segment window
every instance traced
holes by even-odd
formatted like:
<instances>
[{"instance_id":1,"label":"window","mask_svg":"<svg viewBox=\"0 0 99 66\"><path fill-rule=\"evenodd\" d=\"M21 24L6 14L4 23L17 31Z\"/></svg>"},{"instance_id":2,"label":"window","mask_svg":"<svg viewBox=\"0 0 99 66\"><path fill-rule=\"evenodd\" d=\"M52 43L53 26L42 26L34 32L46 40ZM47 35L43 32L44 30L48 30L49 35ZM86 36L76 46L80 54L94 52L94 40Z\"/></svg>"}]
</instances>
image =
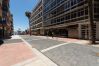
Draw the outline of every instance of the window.
<instances>
[{"instance_id":1,"label":"window","mask_svg":"<svg viewBox=\"0 0 99 66\"><path fill-rule=\"evenodd\" d=\"M94 12L99 14L99 8L96 8L95 6L94 11Z\"/></svg>"},{"instance_id":2,"label":"window","mask_svg":"<svg viewBox=\"0 0 99 66\"><path fill-rule=\"evenodd\" d=\"M75 5L77 2L76 0L71 0L71 6Z\"/></svg>"},{"instance_id":3,"label":"window","mask_svg":"<svg viewBox=\"0 0 99 66\"><path fill-rule=\"evenodd\" d=\"M56 0L51 4L51 8L55 6L56 4Z\"/></svg>"},{"instance_id":4,"label":"window","mask_svg":"<svg viewBox=\"0 0 99 66\"><path fill-rule=\"evenodd\" d=\"M70 6L70 0L67 2L67 8L71 7Z\"/></svg>"},{"instance_id":5,"label":"window","mask_svg":"<svg viewBox=\"0 0 99 66\"><path fill-rule=\"evenodd\" d=\"M85 15L88 15L88 9L85 10Z\"/></svg>"},{"instance_id":6,"label":"window","mask_svg":"<svg viewBox=\"0 0 99 66\"><path fill-rule=\"evenodd\" d=\"M77 0L78 3L84 0Z\"/></svg>"},{"instance_id":7,"label":"window","mask_svg":"<svg viewBox=\"0 0 99 66\"><path fill-rule=\"evenodd\" d=\"M78 17L85 15L84 14L84 10L80 10L78 13Z\"/></svg>"},{"instance_id":8,"label":"window","mask_svg":"<svg viewBox=\"0 0 99 66\"><path fill-rule=\"evenodd\" d=\"M70 18L70 14L66 14L65 16L65 20L71 19Z\"/></svg>"},{"instance_id":9,"label":"window","mask_svg":"<svg viewBox=\"0 0 99 66\"><path fill-rule=\"evenodd\" d=\"M61 1L62 0L57 0L57 3L60 3Z\"/></svg>"},{"instance_id":10,"label":"window","mask_svg":"<svg viewBox=\"0 0 99 66\"><path fill-rule=\"evenodd\" d=\"M59 20L64 21L64 17L60 17L62 18Z\"/></svg>"},{"instance_id":11,"label":"window","mask_svg":"<svg viewBox=\"0 0 99 66\"><path fill-rule=\"evenodd\" d=\"M54 22L53 18L51 21L51 24L55 23Z\"/></svg>"},{"instance_id":12,"label":"window","mask_svg":"<svg viewBox=\"0 0 99 66\"><path fill-rule=\"evenodd\" d=\"M75 0L71 0L71 6L75 5L74 4L73 1Z\"/></svg>"},{"instance_id":13,"label":"window","mask_svg":"<svg viewBox=\"0 0 99 66\"><path fill-rule=\"evenodd\" d=\"M95 15L94 16L94 17L99 19L99 14Z\"/></svg>"},{"instance_id":14,"label":"window","mask_svg":"<svg viewBox=\"0 0 99 66\"><path fill-rule=\"evenodd\" d=\"M64 5L64 9L67 9L68 7L67 3L65 4Z\"/></svg>"},{"instance_id":15,"label":"window","mask_svg":"<svg viewBox=\"0 0 99 66\"><path fill-rule=\"evenodd\" d=\"M57 22L60 22L60 18L59 19L58 17Z\"/></svg>"},{"instance_id":16,"label":"window","mask_svg":"<svg viewBox=\"0 0 99 66\"><path fill-rule=\"evenodd\" d=\"M67 17L67 19L70 19L70 14L68 14Z\"/></svg>"},{"instance_id":17,"label":"window","mask_svg":"<svg viewBox=\"0 0 99 66\"><path fill-rule=\"evenodd\" d=\"M76 12L72 12L74 13L71 13L71 18L76 18Z\"/></svg>"}]
</instances>

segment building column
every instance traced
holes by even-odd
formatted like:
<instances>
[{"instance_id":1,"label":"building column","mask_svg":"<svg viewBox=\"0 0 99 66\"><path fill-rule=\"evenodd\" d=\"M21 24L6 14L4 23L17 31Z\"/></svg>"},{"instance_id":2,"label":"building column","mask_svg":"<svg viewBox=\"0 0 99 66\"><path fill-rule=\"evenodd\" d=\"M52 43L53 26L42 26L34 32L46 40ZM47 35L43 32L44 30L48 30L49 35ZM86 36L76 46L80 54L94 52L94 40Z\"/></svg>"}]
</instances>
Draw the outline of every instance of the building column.
<instances>
[{"instance_id":1,"label":"building column","mask_svg":"<svg viewBox=\"0 0 99 66\"><path fill-rule=\"evenodd\" d=\"M79 34L78 32L79 36L79 38L80 40L82 36L81 33L81 24L78 24L78 30Z\"/></svg>"}]
</instances>

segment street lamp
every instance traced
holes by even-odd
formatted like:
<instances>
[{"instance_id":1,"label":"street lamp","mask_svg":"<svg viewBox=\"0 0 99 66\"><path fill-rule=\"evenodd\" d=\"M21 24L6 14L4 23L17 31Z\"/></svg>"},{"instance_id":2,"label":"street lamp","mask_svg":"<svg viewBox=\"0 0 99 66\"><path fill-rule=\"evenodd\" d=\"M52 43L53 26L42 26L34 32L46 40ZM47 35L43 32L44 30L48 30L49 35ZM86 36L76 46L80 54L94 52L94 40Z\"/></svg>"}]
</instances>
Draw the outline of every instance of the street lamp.
<instances>
[{"instance_id":1,"label":"street lamp","mask_svg":"<svg viewBox=\"0 0 99 66\"><path fill-rule=\"evenodd\" d=\"M29 11L25 12L25 15L28 17L29 21L29 29L30 33L29 31L31 37L32 33L31 35L31 30L30 22L31 12L27 12Z\"/></svg>"},{"instance_id":2,"label":"street lamp","mask_svg":"<svg viewBox=\"0 0 99 66\"><path fill-rule=\"evenodd\" d=\"M94 29L94 26L93 15L94 17L93 12L93 0L88 0L88 7L89 15L90 27L90 38L91 44L95 44L95 36L94 31L95 33Z\"/></svg>"}]
</instances>

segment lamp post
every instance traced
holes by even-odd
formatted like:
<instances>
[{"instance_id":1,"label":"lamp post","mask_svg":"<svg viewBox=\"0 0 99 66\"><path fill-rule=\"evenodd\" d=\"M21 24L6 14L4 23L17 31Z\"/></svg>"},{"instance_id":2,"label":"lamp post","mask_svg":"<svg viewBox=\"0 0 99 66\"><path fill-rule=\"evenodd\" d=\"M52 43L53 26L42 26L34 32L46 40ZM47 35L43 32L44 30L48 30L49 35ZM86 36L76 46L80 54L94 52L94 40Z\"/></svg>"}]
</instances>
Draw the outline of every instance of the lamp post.
<instances>
[{"instance_id":1,"label":"lamp post","mask_svg":"<svg viewBox=\"0 0 99 66\"><path fill-rule=\"evenodd\" d=\"M94 25L93 16L94 16L93 13L93 0L88 0L88 9L89 15L90 27L90 38L91 44L95 44L95 36L94 31L95 33L94 29Z\"/></svg>"},{"instance_id":2,"label":"lamp post","mask_svg":"<svg viewBox=\"0 0 99 66\"><path fill-rule=\"evenodd\" d=\"M27 12L29 11L25 12L25 15L28 17L29 21L29 29L30 33L29 31L31 37L32 33L31 35L31 30L30 22L31 12Z\"/></svg>"}]
</instances>

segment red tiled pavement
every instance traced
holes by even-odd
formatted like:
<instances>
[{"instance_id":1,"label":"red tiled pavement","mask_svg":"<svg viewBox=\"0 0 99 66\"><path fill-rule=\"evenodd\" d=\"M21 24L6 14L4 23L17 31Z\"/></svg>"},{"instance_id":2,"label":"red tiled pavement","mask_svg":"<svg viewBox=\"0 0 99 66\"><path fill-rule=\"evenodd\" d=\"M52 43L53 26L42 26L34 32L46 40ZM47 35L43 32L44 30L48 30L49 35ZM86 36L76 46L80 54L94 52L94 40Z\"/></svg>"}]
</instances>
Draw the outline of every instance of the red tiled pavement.
<instances>
[{"instance_id":1,"label":"red tiled pavement","mask_svg":"<svg viewBox=\"0 0 99 66\"><path fill-rule=\"evenodd\" d=\"M25 43L21 42L22 43L10 44L4 44L0 46L0 66L10 66L14 64L16 64L20 62L22 62L29 59L37 57L36 56L36 54L33 54L33 52Z\"/></svg>"},{"instance_id":2,"label":"red tiled pavement","mask_svg":"<svg viewBox=\"0 0 99 66\"><path fill-rule=\"evenodd\" d=\"M90 44L90 41L88 40L76 39L71 38L67 38L55 37L51 38L53 37L43 36L37 36L43 38L48 38L53 40L62 41L68 43L75 43L82 44L86 44L84 45Z\"/></svg>"},{"instance_id":3,"label":"red tiled pavement","mask_svg":"<svg viewBox=\"0 0 99 66\"><path fill-rule=\"evenodd\" d=\"M74 42L81 41L85 41L83 40L76 39L68 38L58 38L58 40L66 42Z\"/></svg>"},{"instance_id":4,"label":"red tiled pavement","mask_svg":"<svg viewBox=\"0 0 99 66\"><path fill-rule=\"evenodd\" d=\"M67 38L60 38L56 37L52 39L60 41L62 41L70 43L74 43L85 44L90 44L90 41L86 40L77 39Z\"/></svg>"}]
</instances>

